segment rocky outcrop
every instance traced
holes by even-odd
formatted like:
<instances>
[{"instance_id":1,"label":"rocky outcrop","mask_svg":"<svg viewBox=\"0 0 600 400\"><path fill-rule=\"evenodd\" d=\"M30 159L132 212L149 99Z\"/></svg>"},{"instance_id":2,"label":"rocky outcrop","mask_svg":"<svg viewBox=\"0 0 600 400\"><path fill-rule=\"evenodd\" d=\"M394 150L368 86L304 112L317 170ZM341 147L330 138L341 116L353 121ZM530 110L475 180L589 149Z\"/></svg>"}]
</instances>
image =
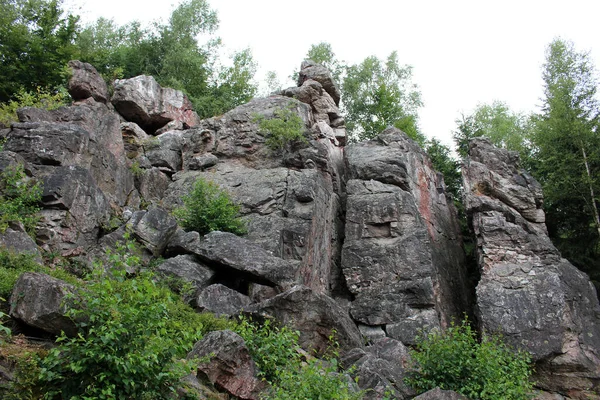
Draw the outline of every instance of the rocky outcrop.
<instances>
[{"instance_id":1,"label":"rocky outcrop","mask_svg":"<svg viewBox=\"0 0 600 400\"><path fill-rule=\"evenodd\" d=\"M258 399L260 391L265 388L265 383L258 378L258 370L242 338L231 330L209 332L203 339L195 344L193 349L188 355L188 359L202 359L209 356L210 361L198 363L198 373L206 376L216 387L224 390L237 398L251 400Z\"/></svg>"},{"instance_id":2,"label":"rocky outcrop","mask_svg":"<svg viewBox=\"0 0 600 400\"><path fill-rule=\"evenodd\" d=\"M581 399L589 391L598 391L600 379L600 311L595 290L588 277L562 258L547 236L542 207L542 193L540 185L528 174L518 168L518 157L516 153L496 148L486 139L475 139L470 146L470 157L463 167L466 208L472 220L472 226L476 236L478 261L481 271L481 279L477 287L477 314L482 331L501 333L510 344L531 353L536 363L536 383L542 389Z\"/></svg>"},{"instance_id":3,"label":"rocky outcrop","mask_svg":"<svg viewBox=\"0 0 600 400\"><path fill-rule=\"evenodd\" d=\"M388 129L373 140L350 145L345 149L348 171L345 238L342 254L342 269L348 288L353 295L350 311L353 318L364 325L383 328L387 335L408 344L413 344L418 330L444 326L468 310L469 303L463 252L456 214L451 202L446 195L443 181L433 168L427 156L413 141L397 129Z\"/></svg>"},{"instance_id":4,"label":"rocky outcrop","mask_svg":"<svg viewBox=\"0 0 600 400\"><path fill-rule=\"evenodd\" d=\"M143 75L128 79L119 79L114 82L114 92L111 101L119 113L128 121L136 123L148 133L153 134L165 132L169 130L190 128L198 125L200 119L193 109L191 102L181 91L169 88L162 88L153 77Z\"/></svg>"},{"instance_id":5,"label":"rocky outcrop","mask_svg":"<svg viewBox=\"0 0 600 400\"><path fill-rule=\"evenodd\" d=\"M33 176L43 182L43 203L42 218L37 231L37 242L46 249L66 253L75 251L86 252L96 244L102 227L107 225L111 219L119 217L125 206L138 207L139 195L134 186L134 178L126 160L118 115L104 104L96 102L92 97L70 106L51 111L46 111L29 108L19 110L20 123L14 123L5 143L5 150L19 154L28 164Z\"/></svg>"}]
</instances>

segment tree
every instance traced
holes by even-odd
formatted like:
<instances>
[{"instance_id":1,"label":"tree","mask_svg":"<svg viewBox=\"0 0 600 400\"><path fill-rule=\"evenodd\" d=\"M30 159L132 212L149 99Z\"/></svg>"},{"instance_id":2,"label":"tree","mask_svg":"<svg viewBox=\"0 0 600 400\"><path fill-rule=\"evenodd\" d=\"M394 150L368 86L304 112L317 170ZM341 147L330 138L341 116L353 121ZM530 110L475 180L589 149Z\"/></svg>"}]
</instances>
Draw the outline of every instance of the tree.
<instances>
[{"instance_id":1,"label":"tree","mask_svg":"<svg viewBox=\"0 0 600 400\"><path fill-rule=\"evenodd\" d=\"M455 203L455 204L461 201L462 195L462 178L460 168L460 163L452 155L451 149L447 146L443 144L436 138L432 138L426 142L425 149L435 169L443 175L445 184L447 189Z\"/></svg>"},{"instance_id":2,"label":"tree","mask_svg":"<svg viewBox=\"0 0 600 400\"><path fill-rule=\"evenodd\" d=\"M457 129L453 135L457 146L457 150L462 157L466 156L468 151L469 141L476 137L484 136L491 140L496 146L519 152L523 160L529 159L531 145L531 118L523 114L511 111L507 104L499 101L495 101L490 104L479 104L471 115L462 114L460 119L456 119Z\"/></svg>"},{"instance_id":3,"label":"tree","mask_svg":"<svg viewBox=\"0 0 600 400\"><path fill-rule=\"evenodd\" d=\"M424 139L417 126L417 109L422 106L421 97L416 85L412 83L412 68L408 66L399 66L397 52L392 52L384 62L373 56L368 57L361 63L346 68L346 73L342 86L342 97L343 107L346 112L346 118L347 126L353 136L361 140L369 139L375 136L389 126L395 126L404 131L414 139L422 143Z\"/></svg>"},{"instance_id":4,"label":"tree","mask_svg":"<svg viewBox=\"0 0 600 400\"><path fill-rule=\"evenodd\" d=\"M181 3L172 13L167 23L156 22L148 28L142 28L138 21L123 27L118 27L111 20L100 19L94 24L83 29L77 41L82 61L91 62L108 80L117 77L128 78L143 74L154 76L161 85L170 87L184 91L190 97L200 117L209 117L223 113L251 99L256 92L256 84L252 81L256 68L251 53L248 49L236 53L232 56L231 65L227 66L219 64L220 39L213 36L219 24L216 12L210 8L207 0L188 0ZM203 46L198 43L199 35L204 35Z\"/></svg>"},{"instance_id":5,"label":"tree","mask_svg":"<svg viewBox=\"0 0 600 400\"><path fill-rule=\"evenodd\" d=\"M37 88L52 89L64 83L64 72L68 61L74 58L76 51L74 41L78 27L78 17L63 12L60 0L1 0L0 5L0 102L6 102L13 98L20 91L34 92Z\"/></svg>"},{"instance_id":6,"label":"tree","mask_svg":"<svg viewBox=\"0 0 600 400\"><path fill-rule=\"evenodd\" d=\"M600 218L598 208L600 188L600 105L597 96L598 79L589 55L575 50L573 43L556 38L547 48L543 73L544 87L544 101L541 114L537 118L534 138L535 150L534 173L543 185L548 226L550 235L563 254L584 271L600 275Z\"/></svg>"}]
</instances>

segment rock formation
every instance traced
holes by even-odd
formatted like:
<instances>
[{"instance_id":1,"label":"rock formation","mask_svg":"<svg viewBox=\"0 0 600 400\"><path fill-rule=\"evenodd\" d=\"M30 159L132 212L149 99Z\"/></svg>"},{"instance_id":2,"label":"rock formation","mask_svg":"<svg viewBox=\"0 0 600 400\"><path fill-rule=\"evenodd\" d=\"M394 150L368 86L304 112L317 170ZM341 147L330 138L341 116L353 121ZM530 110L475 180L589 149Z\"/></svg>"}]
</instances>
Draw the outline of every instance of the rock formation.
<instances>
[{"instance_id":1,"label":"rock formation","mask_svg":"<svg viewBox=\"0 0 600 400\"><path fill-rule=\"evenodd\" d=\"M231 316L241 310L258 318L275 318L299 330L302 347L324 353L331 333L336 330L346 366L354 365L360 387L372 389L368 398L381 398L388 392L400 399L415 395L402 382L407 351L420 331L444 327L466 314L476 314L481 330L500 331L513 344L534 354L540 388L575 398L599 390L600 311L594 290L586 276L561 258L546 236L540 185L517 169L515 156L479 140L472 143L470 163L464 167L466 202L477 240L481 277L474 300L467 275L457 216L441 178L422 149L399 130L390 127L373 140L346 145L345 123L339 108L339 91L328 70L311 62L303 62L298 85L266 98L253 100L220 116L199 121L183 93L160 87L151 76L117 81L111 100L92 66L72 61L74 72L70 85L74 104L51 112L28 108L19 111L20 121L1 134L8 138L0 155L0 169L21 163L29 177L43 182L42 212L35 239L41 249L88 261L129 233L143 247L143 260L166 259L155 271L161 279L182 279L192 288L185 299L200 309ZM203 235L182 230L170 213L199 178L216 182L238 202L249 232L242 237L218 231ZM219 350L221 366L202 371L214 384L241 398L255 398L261 387L248 356L240 366ZM258 121L275 118L280 109L289 109L303 120L305 142L289 143L282 149L270 150ZM11 315L50 333L60 329L42 317L29 317L37 307L33 293L24 304L17 302ZM215 342L226 339L231 348L242 349L244 344L233 333L220 333L209 336L189 356L209 354ZM61 285L35 274L23 277L18 290L38 292L27 288L39 281L63 290ZM0 243L18 250L15 240L24 230L13 226L0 236ZM24 248L40 252L31 241ZM55 303L52 316L63 311Z\"/></svg>"},{"instance_id":2,"label":"rock formation","mask_svg":"<svg viewBox=\"0 0 600 400\"><path fill-rule=\"evenodd\" d=\"M470 216L477 243L477 255L482 277L477 287L476 311L481 331L501 333L510 344L531 353L536 364L536 384L546 390L577 398L585 398L586 393L597 392L600 379L600 309L594 288L587 276L561 257L547 235L542 207L542 193L540 184L518 166L517 153L495 148L487 139L475 139L470 143L469 158L463 168L466 208Z\"/></svg>"}]
</instances>

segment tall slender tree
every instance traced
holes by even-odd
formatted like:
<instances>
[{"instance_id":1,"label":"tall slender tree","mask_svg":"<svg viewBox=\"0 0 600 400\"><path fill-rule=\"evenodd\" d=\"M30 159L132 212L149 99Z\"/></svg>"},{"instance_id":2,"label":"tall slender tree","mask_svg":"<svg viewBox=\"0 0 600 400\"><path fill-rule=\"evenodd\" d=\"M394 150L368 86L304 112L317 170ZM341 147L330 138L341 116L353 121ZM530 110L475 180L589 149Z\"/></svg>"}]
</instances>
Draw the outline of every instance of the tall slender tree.
<instances>
[{"instance_id":1,"label":"tall slender tree","mask_svg":"<svg viewBox=\"0 0 600 400\"><path fill-rule=\"evenodd\" d=\"M546 200L547 222L551 235L563 253L581 268L600 277L600 218L599 209L600 179L600 103L597 96L598 78L588 53L577 52L572 42L556 39L548 45L543 73L544 87L544 101L541 114L537 119L534 141L535 147L535 173L543 185Z\"/></svg>"}]
</instances>

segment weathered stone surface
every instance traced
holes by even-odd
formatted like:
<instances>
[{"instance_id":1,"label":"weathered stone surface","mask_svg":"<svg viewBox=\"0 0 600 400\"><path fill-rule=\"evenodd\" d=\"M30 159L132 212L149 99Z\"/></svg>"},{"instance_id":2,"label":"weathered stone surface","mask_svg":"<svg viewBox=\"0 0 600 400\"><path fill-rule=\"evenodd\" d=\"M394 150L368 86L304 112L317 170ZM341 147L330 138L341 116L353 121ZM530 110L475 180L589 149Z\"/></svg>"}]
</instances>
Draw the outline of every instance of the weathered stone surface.
<instances>
[{"instance_id":1,"label":"weathered stone surface","mask_svg":"<svg viewBox=\"0 0 600 400\"><path fill-rule=\"evenodd\" d=\"M204 170L211 167L215 166L218 162L218 158L210 153L205 154L191 158L188 162L187 168L190 170Z\"/></svg>"},{"instance_id":2,"label":"weathered stone surface","mask_svg":"<svg viewBox=\"0 0 600 400\"><path fill-rule=\"evenodd\" d=\"M153 77L141 75L133 78L114 81L114 93L111 100L116 109L126 120L136 123L151 135L171 121L178 121L182 123L181 127L193 127L199 124L199 117L193 110L190 100L180 91L169 88L162 88Z\"/></svg>"},{"instance_id":3,"label":"weathered stone surface","mask_svg":"<svg viewBox=\"0 0 600 400\"><path fill-rule=\"evenodd\" d=\"M454 318L459 318L468 308L468 293L464 260L455 209L445 194L443 180L433 169L427 156L415 143L399 130L390 128L373 140L347 146L345 154L349 177L347 186L345 241L342 252L342 269L349 290L355 296L350 309L352 317L357 321L370 326L386 326L387 335L407 343L414 343L414 337L419 329L446 325Z\"/></svg>"},{"instance_id":4,"label":"weathered stone surface","mask_svg":"<svg viewBox=\"0 0 600 400\"><path fill-rule=\"evenodd\" d=\"M10 315L14 318L18 319L29 325L59 336L62 330L69 336L74 336L77 331L74 321L66 316L68 296L73 294L75 290L73 286L55 278L39 273L25 273L20 276L15 285L10 300Z\"/></svg>"},{"instance_id":5,"label":"weathered stone surface","mask_svg":"<svg viewBox=\"0 0 600 400\"><path fill-rule=\"evenodd\" d=\"M439 388L435 388L424 393L414 398L414 400L468 400L468 398L456 392L448 390L443 390Z\"/></svg>"},{"instance_id":6,"label":"weathered stone surface","mask_svg":"<svg viewBox=\"0 0 600 400\"><path fill-rule=\"evenodd\" d=\"M72 75L68 83L68 89L69 93L74 100L82 100L91 97L98 102L107 103L109 98L108 88L105 81L91 64L82 62L77 60L73 60L68 62L68 65L71 69Z\"/></svg>"},{"instance_id":7,"label":"weathered stone surface","mask_svg":"<svg viewBox=\"0 0 600 400\"><path fill-rule=\"evenodd\" d=\"M335 103L335 105L339 105L341 95L340 91L332 77L328 69L310 60L305 60L301 65L301 69L298 78L298 86L302 86L305 81L310 79L316 81L322 85L322 86L331 97Z\"/></svg>"},{"instance_id":8,"label":"weathered stone surface","mask_svg":"<svg viewBox=\"0 0 600 400\"><path fill-rule=\"evenodd\" d=\"M188 249L217 271L236 273L245 280L270 285L278 285L282 287L290 287L295 281L298 268L297 262L284 260L271 254L247 239L225 232L214 231L206 235L199 241L195 243Z\"/></svg>"},{"instance_id":9,"label":"weathered stone surface","mask_svg":"<svg viewBox=\"0 0 600 400\"><path fill-rule=\"evenodd\" d=\"M15 253L23 253L33 255L35 259L38 263L42 263L43 261L41 253L35 242L25 231L21 224L11 224L4 232L0 232L0 249L6 249Z\"/></svg>"},{"instance_id":10,"label":"weathered stone surface","mask_svg":"<svg viewBox=\"0 0 600 400\"><path fill-rule=\"evenodd\" d=\"M201 311L208 311L218 315L234 316L239 314L242 309L247 306L250 305L251 301L249 297L242 294L221 284L214 284L203 289L199 294L196 301L197 308Z\"/></svg>"},{"instance_id":11,"label":"weathered stone surface","mask_svg":"<svg viewBox=\"0 0 600 400\"><path fill-rule=\"evenodd\" d=\"M172 174L182 169L182 148L184 140L181 131L169 131L146 141L143 145L146 158L150 161L151 165Z\"/></svg>"},{"instance_id":12,"label":"weathered stone surface","mask_svg":"<svg viewBox=\"0 0 600 400\"><path fill-rule=\"evenodd\" d=\"M337 126L343 125L343 117L336 103L319 82L312 79L306 79L300 87L284 89L283 95L296 98L298 100L311 106L315 122L323 121L330 126L334 120Z\"/></svg>"},{"instance_id":13,"label":"weathered stone surface","mask_svg":"<svg viewBox=\"0 0 600 400\"><path fill-rule=\"evenodd\" d=\"M408 366L409 358L408 349L399 341L389 338L383 338L378 340L372 345L365 348L355 348L344 354L341 359L342 367L353 370L353 376L358 379L359 388L366 391L364 399L380 399L392 397L398 399L408 398L414 393L404 382L405 370Z\"/></svg>"},{"instance_id":14,"label":"weathered stone surface","mask_svg":"<svg viewBox=\"0 0 600 400\"><path fill-rule=\"evenodd\" d=\"M195 255L179 255L177 256L166 260L156 267L155 271L161 276L177 279L190 284L196 291L209 285L215 274L215 272L197 259Z\"/></svg>"},{"instance_id":15,"label":"weathered stone surface","mask_svg":"<svg viewBox=\"0 0 600 400\"><path fill-rule=\"evenodd\" d=\"M195 344L193 349L188 355L188 359L210 357L210 362L198 364L198 373L205 375L216 387L224 390L237 398L254 400L259 398L259 393L266 386L257 376L258 370L242 338L230 330L209 332L201 341Z\"/></svg>"},{"instance_id":16,"label":"weathered stone surface","mask_svg":"<svg viewBox=\"0 0 600 400\"><path fill-rule=\"evenodd\" d=\"M44 177L42 199L43 208L40 212L41 218L35 239L42 245L49 249L64 251L76 248L88 249L96 243L101 227L109 221L111 213L110 204L103 191L98 187L89 170L78 166L69 166L65 167L55 167L48 170L49 174Z\"/></svg>"},{"instance_id":17,"label":"weathered stone surface","mask_svg":"<svg viewBox=\"0 0 600 400\"><path fill-rule=\"evenodd\" d=\"M517 154L493 147L487 139L476 139L471 142L470 149L471 158L463 170L467 211L472 218L473 228L476 235L478 261L481 271L481 279L477 287L477 312L481 330L500 332L511 345L529 351L537 363L535 379L539 387L552 392L560 392L575 397L584 392L597 390L600 377L600 306L594 289L587 276L562 258L547 236L544 222L540 185L525 172L518 169Z\"/></svg>"},{"instance_id":18,"label":"weathered stone surface","mask_svg":"<svg viewBox=\"0 0 600 400\"><path fill-rule=\"evenodd\" d=\"M155 207L148 210L136 212L128 222L127 225L137 240L156 257L161 256L170 239L177 229L177 223L174 217L162 208Z\"/></svg>"},{"instance_id":19,"label":"weathered stone surface","mask_svg":"<svg viewBox=\"0 0 600 400\"><path fill-rule=\"evenodd\" d=\"M141 197L146 203L155 204L159 204L163 198L171 182L171 180L165 172L161 171L161 169L156 167L152 167L147 169L143 169L141 174L137 179L139 183L138 190Z\"/></svg>"},{"instance_id":20,"label":"weathered stone surface","mask_svg":"<svg viewBox=\"0 0 600 400\"><path fill-rule=\"evenodd\" d=\"M144 154L144 150L143 145L150 140L151 136L141 129L136 123L130 122L122 122L120 126L127 158L132 159Z\"/></svg>"},{"instance_id":21,"label":"weathered stone surface","mask_svg":"<svg viewBox=\"0 0 600 400\"><path fill-rule=\"evenodd\" d=\"M336 339L343 350L362 346L362 339L360 333L346 311L339 306L333 299L324 294L315 292L308 287L299 285L263 302L246 307L246 312L262 317L272 317L281 323L300 332L300 344L303 349L323 354L330 346L329 338L335 329Z\"/></svg>"}]
</instances>

